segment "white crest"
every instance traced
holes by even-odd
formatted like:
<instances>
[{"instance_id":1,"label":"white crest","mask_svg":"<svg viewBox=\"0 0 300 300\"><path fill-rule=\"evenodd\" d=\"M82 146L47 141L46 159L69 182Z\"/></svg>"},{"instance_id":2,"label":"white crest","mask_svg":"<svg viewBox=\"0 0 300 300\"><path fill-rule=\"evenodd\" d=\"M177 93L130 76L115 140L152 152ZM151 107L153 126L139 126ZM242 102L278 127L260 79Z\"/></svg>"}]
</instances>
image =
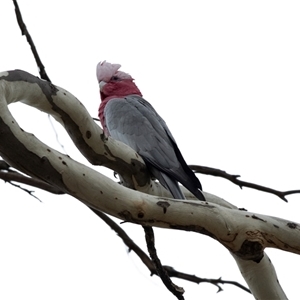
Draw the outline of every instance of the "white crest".
<instances>
[{"instance_id":1,"label":"white crest","mask_svg":"<svg viewBox=\"0 0 300 300\"><path fill-rule=\"evenodd\" d=\"M111 77L116 74L118 70L121 66L120 64L112 64L105 61L98 63L96 72L97 76L98 82L103 81L107 82L110 81Z\"/></svg>"},{"instance_id":2,"label":"white crest","mask_svg":"<svg viewBox=\"0 0 300 300\"><path fill-rule=\"evenodd\" d=\"M121 71L118 71L121 66L120 64L112 64L108 62L104 61L97 64L97 77L99 84L101 81L108 82L109 82L112 77L112 76L116 75L115 76L119 77L119 79L133 79L129 74Z\"/></svg>"}]
</instances>

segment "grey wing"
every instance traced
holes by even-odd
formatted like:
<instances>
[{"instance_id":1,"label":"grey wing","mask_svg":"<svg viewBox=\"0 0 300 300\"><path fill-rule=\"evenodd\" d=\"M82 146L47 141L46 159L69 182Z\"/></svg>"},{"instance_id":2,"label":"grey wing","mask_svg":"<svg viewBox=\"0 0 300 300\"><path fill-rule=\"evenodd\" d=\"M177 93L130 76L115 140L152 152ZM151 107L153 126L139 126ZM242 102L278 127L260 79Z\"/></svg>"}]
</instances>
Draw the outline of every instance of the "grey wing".
<instances>
[{"instance_id":1,"label":"grey wing","mask_svg":"<svg viewBox=\"0 0 300 300\"><path fill-rule=\"evenodd\" d=\"M169 187L173 184L175 180L180 182L199 198L205 199L201 192L201 185L198 179L186 164L171 133L163 119L161 118L150 104L140 96L133 95L123 98L117 98L109 101L106 106L104 112L107 127L110 135L114 138L128 145L140 154L150 168L154 176L165 186ZM179 199L177 191L175 197Z\"/></svg>"},{"instance_id":2,"label":"grey wing","mask_svg":"<svg viewBox=\"0 0 300 300\"><path fill-rule=\"evenodd\" d=\"M104 111L106 125L110 135L114 138L127 144L139 153L142 157L146 159L157 168L177 169L180 165L176 157L173 147L165 130L161 123L158 119L158 115L148 102L146 106L146 101L142 98L138 96L129 96L124 98L110 100L107 104Z\"/></svg>"}]
</instances>

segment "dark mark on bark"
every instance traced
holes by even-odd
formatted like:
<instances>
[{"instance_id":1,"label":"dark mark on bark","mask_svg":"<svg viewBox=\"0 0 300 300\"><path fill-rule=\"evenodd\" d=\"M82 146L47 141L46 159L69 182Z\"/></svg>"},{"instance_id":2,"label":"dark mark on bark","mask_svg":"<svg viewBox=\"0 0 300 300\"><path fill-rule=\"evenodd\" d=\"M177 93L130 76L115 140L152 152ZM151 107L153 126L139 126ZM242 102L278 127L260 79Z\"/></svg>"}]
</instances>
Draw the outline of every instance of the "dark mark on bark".
<instances>
[{"instance_id":1,"label":"dark mark on bark","mask_svg":"<svg viewBox=\"0 0 300 300\"><path fill-rule=\"evenodd\" d=\"M90 139L92 135L90 131L88 131L90 130L86 131L86 138L89 139Z\"/></svg>"},{"instance_id":2,"label":"dark mark on bark","mask_svg":"<svg viewBox=\"0 0 300 300\"><path fill-rule=\"evenodd\" d=\"M143 218L144 217L144 213L143 212L139 212L138 214L138 218Z\"/></svg>"},{"instance_id":3,"label":"dark mark on bark","mask_svg":"<svg viewBox=\"0 0 300 300\"><path fill-rule=\"evenodd\" d=\"M182 202L183 205L189 205L199 207L200 204L202 207L209 208L215 208L215 206L205 201L206 202L202 201L192 201L188 202Z\"/></svg>"},{"instance_id":4,"label":"dark mark on bark","mask_svg":"<svg viewBox=\"0 0 300 300\"><path fill-rule=\"evenodd\" d=\"M264 249L262 245L258 242L245 240L241 246L241 247L238 252L234 252L235 254L243 259L248 260L252 260L255 262L259 263L263 257L264 255Z\"/></svg>"},{"instance_id":5,"label":"dark mark on bark","mask_svg":"<svg viewBox=\"0 0 300 300\"><path fill-rule=\"evenodd\" d=\"M163 213L165 214L167 211L167 209L170 205L171 204L165 201L158 201L156 204L161 207L163 208Z\"/></svg>"},{"instance_id":6,"label":"dark mark on bark","mask_svg":"<svg viewBox=\"0 0 300 300\"><path fill-rule=\"evenodd\" d=\"M101 135L100 133L100 138L102 141L104 143L108 141L108 137L104 134L104 131Z\"/></svg>"},{"instance_id":7,"label":"dark mark on bark","mask_svg":"<svg viewBox=\"0 0 300 300\"><path fill-rule=\"evenodd\" d=\"M122 219L126 221L133 222L133 220L132 216L130 212L126 210L123 211L118 214Z\"/></svg>"},{"instance_id":8,"label":"dark mark on bark","mask_svg":"<svg viewBox=\"0 0 300 300\"><path fill-rule=\"evenodd\" d=\"M297 224L292 222L288 222L290 223L287 223L287 226L292 229L293 229L297 228Z\"/></svg>"},{"instance_id":9,"label":"dark mark on bark","mask_svg":"<svg viewBox=\"0 0 300 300\"><path fill-rule=\"evenodd\" d=\"M252 215L252 218L258 220L265 222L267 221L265 220L264 220L254 215Z\"/></svg>"}]
</instances>

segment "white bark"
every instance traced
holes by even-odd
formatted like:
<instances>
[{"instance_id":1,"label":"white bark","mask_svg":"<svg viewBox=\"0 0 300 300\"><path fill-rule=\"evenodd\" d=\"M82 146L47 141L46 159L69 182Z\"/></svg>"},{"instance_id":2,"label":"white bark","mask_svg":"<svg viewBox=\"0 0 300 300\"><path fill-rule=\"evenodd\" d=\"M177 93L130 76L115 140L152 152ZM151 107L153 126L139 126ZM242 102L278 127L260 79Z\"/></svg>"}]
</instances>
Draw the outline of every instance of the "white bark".
<instances>
[{"instance_id":1,"label":"white bark","mask_svg":"<svg viewBox=\"0 0 300 300\"><path fill-rule=\"evenodd\" d=\"M275 299L282 300L288 299L282 289L279 282L273 264L265 252L263 259L259 263L253 262L255 261L244 260L234 255L233 256L235 259L240 270L255 298L259 300L271 299Z\"/></svg>"},{"instance_id":2,"label":"white bark","mask_svg":"<svg viewBox=\"0 0 300 300\"><path fill-rule=\"evenodd\" d=\"M258 299L287 299L278 282L274 268L264 252L264 248L271 247L300 254L300 239L299 224L281 219L240 210L218 197L205 192L206 202L187 200L187 201L165 198L170 195L157 184L151 181L144 164L138 154L128 147L122 144L104 136L102 130L92 119L82 104L72 95L66 91L50 84L22 71L11 71L0 74L0 154L9 163L16 168L32 176L38 177L70 194L87 205L124 220L145 225L193 231L211 236L227 248L234 256L240 268L254 295ZM44 144L32 135L21 130L7 108L8 103L20 101L50 114L65 127L75 144L91 163L95 164L104 165L117 171L125 179L126 185L140 191L132 190L118 184L103 175L88 167L75 161ZM268 284L261 285L262 276ZM190 193L186 192L187 196L192 198Z\"/></svg>"}]
</instances>

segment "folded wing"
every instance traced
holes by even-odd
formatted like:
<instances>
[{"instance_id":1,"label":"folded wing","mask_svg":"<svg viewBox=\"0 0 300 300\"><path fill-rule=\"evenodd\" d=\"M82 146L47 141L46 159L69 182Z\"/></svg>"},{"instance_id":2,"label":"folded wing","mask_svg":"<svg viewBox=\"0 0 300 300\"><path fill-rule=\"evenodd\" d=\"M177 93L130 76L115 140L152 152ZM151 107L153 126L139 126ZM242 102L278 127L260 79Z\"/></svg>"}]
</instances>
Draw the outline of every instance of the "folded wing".
<instances>
[{"instance_id":1,"label":"folded wing","mask_svg":"<svg viewBox=\"0 0 300 300\"><path fill-rule=\"evenodd\" d=\"M158 179L162 185L170 191L175 199L185 199L178 185L178 181L184 185L189 190L200 200L206 200L201 192L202 188L198 179L192 171L187 165L171 133L163 119L157 113L151 105L141 97L136 95L130 95L123 98L118 98L112 99L105 105L104 114L108 131L113 138L127 144L141 155L154 177Z\"/></svg>"}]
</instances>

